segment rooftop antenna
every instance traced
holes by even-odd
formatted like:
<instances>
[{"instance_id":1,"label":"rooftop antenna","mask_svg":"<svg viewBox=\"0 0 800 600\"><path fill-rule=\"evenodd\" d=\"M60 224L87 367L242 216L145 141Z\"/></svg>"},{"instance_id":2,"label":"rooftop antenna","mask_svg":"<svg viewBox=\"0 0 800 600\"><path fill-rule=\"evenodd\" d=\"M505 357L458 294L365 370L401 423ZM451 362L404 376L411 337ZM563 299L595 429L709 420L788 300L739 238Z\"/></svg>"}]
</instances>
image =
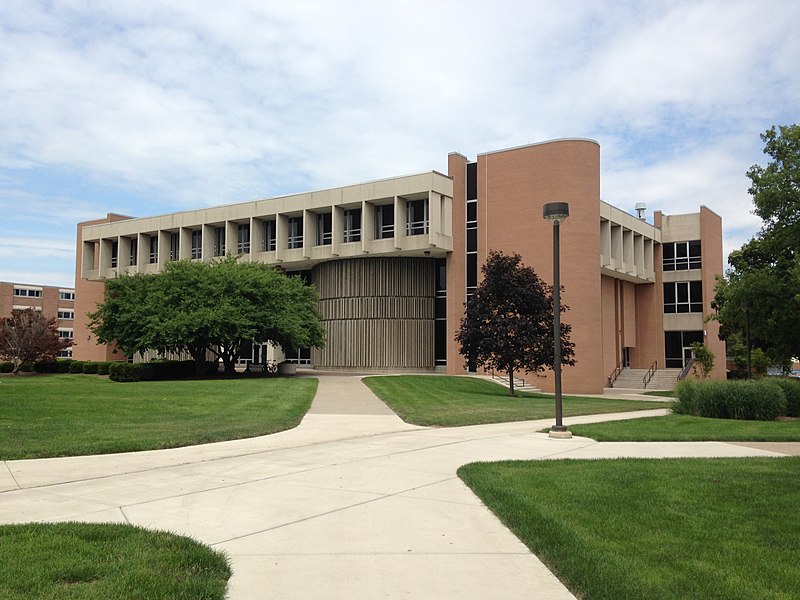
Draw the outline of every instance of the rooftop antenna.
<instances>
[{"instance_id":1,"label":"rooftop antenna","mask_svg":"<svg viewBox=\"0 0 800 600\"><path fill-rule=\"evenodd\" d=\"M643 202L639 202L635 204L635 210L637 214L638 219L644 221L646 217L645 216L647 205Z\"/></svg>"}]
</instances>

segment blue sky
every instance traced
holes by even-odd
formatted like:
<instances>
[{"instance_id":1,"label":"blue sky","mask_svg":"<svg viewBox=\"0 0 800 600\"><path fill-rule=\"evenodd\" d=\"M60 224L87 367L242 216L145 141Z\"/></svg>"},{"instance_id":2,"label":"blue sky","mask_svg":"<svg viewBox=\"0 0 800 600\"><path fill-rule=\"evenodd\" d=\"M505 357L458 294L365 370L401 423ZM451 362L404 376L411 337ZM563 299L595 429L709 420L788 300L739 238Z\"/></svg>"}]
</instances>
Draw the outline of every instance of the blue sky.
<instances>
[{"instance_id":1,"label":"blue sky","mask_svg":"<svg viewBox=\"0 0 800 600\"><path fill-rule=\"evenodd\" d=\"M474 159L477 153L562 137L589 137L601 143L601 198L631 212L636 201L671 214L696 211L701 203L722 215L727 253L757 233L760 222L752 213L746 171L753 164L766 162L759 134L773 125L797 122L800 103L800 2L774 1L469 1L203 1L191 0L116 2L5 0L0 5L0 171L0 280L64 286L74 283L75 223L113 213L144 216L274 196L429 170L446 171L446 155L454 150Z\"/></svg>"}]
</instances>

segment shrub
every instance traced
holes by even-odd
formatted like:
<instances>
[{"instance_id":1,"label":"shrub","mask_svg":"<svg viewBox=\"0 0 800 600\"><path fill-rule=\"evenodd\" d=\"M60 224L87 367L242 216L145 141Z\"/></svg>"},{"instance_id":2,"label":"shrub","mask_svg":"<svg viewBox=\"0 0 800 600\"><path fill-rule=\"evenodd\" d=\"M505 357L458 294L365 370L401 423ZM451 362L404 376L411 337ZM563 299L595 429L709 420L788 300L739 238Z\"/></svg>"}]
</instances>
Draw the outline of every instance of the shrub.
<instances>
[{"instance_id":1,"label":"shrub","mask_svg":"<svg viewBox=\"0 0 800 600\"><path fill-rule=\"evenodd\" d=\"M70 366L73 361L70 359L60 359L56 361L57 369L56 373L70 373Z\"/></svg>"},{"instance_id":2,"label":"shrub","mask_svg":"<svg viewBox=\"0 0 800 600\"><path fill-rule=\"evenodd\" d=\"M83 373L83 366L85 361L72 360L69 365L69 373L74 374L78 374Z\"/></svg>"},{"instance_id":3,"label":"shrub","mask_svg":"<svg viewBox=\"0 0 800 600\"><path fill-rule=\"evenodd\" d=\"M9 373L13 371L14 366L12 362L0 362L0 373Z\"/></svg>"},{"instance_id":4,"label":"shrub","mask_svg":"<svg viewBox=\"0 0 800 600\"><path fill-rule=\"evenodd\" d=\"M56 360L41 360L34 363L34 371L38 373L56 373L58 370L58 364Z\"/></svg>"},{"instance_id":5,"label":"shrub","mask_svg":"<svg viewBox=\"0 0 800 600\"><path fill-rule=\"evenodd\" d=\"M776 377L768 379L780 386L786 398L787 404L785 415L793 417L800 417L800 380L788 377Z\"/></svg>"},{"instance_id":6,"label":"shrub","mask_svg":"<svg viewBox=\"0 0 800 600\"><path fill-rule=\"evenodd\" d=\"M98 362L97 365L98 366L97 370L97 374L100 375L107 375L109 374L109 370L111 363L109 362Z\"/></svg>"},{"instance_id":7,"label":"shrub","mask_svg":"<svg viewBox=\"0 0 800 600\"><path fill-rule=\"evenodd\" d=\"M194 376L195 370L194 362L190 360L188 361L157 361L148 363L153 373L152 377L156 380L168 380L190 378Z\"/></svg>"},{"instance_id":8,"label":"shrub","mask_svg":"<svg viewBox=\"0 0 800 600\"><path fill-rule=\"evenodd\" d=\"M35 363L31 362L26 362L22 363L19 369L20 372L33 372L35 367Z\"/></svg>"},{"instance_id":9,"label":"shrub","mask_svg":"<svg viewBox=\"0 0 800 600\"><path fill-rule=\"evenodd\" d=\"M678 388L678 403L673 407L674 412L712 418L771 421L786 413L787 404L786 397L780 386L770 380L761 380L757 381L737 381L683 382Z\"/></svg>"},{"instance_id":10,"label":"shrub","mask_svg":"<svg viewBox=\"0 0 800 600\"><path fill-rule=\"evenodd\" d=\"M83 364L82 372L85 374L97 374L98 368L98 362L88 361Z\"/></svg>"},{"instance_id":11,"label":"shrub","mask_svg":"<svg viewBox=\"0 0 800 600\"><path fill-rule=\"evenodd\" d=\"M139 363L115 362L109 366L109 378L114 381L121 382L149 381L154 379L154 372L151 364L147 363Z\"/></svg>"}]
</instances>

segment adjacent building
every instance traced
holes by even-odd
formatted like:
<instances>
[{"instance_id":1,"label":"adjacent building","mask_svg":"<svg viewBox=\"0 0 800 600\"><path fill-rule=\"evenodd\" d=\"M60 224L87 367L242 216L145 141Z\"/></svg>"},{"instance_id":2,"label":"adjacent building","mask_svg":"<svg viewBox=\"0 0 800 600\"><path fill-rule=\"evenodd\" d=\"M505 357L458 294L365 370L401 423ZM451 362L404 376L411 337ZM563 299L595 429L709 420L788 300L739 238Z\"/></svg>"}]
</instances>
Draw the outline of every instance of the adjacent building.
<instances>
[{"instance_id":1,"label":"adjacent building","mask_svg":"<svg viewBox=\"0 0 800 600\"><path fill-rule=\"evenodd\" d=\"M707 322L716 274L722 274L722 233L720 217L704 206L692 214L668 215L656 210L652 224L600 200L600 147L594 140L563 139L477 155L476 161L453 152L448 159L448 173L429 172L325 190L152 217L134 218L113 214L77 226L75 356L82 359L109 360L120 357L113 348L98 344L86 327L86 316L103 298L104 281L121 273L156 273L171 260L209 260L229 254L270 264L300 275L316 286L320 299L318 309L327 331L327 345L288 358L324 369L434 370L462 374L468 368L454 340L467 300L479 283L480 267L490 251L515 252L546 281L552 281L552 225L542 217L543 204L555 201L569 202L570 216L561 227L562 301L571 308L562 318L571 325L577 365L563 369L564 390L576 393L600 393L618 368L679 368L687 362L691 342L704 341L719 358L725 355L715 322ZM552 389L551 377L546 373L531 377L542 389ZM712 374L724 379L724 368Z\"/></svg>"},{"instance_id":2,"label":"adjacent building","mask_svg":"<svg viewBox=\"0 0 800 600\"><path fill-rule=\"evenodd\" d=\"M75 306L75 289L67 288L0 281L0 317L9 317L14 310L31 309L42 312L45 316L56 319L59 337L73 340L74 334ZM72 358L72 348L67 348L58 355L63 358Z\"/></svg>"}]
</instances>

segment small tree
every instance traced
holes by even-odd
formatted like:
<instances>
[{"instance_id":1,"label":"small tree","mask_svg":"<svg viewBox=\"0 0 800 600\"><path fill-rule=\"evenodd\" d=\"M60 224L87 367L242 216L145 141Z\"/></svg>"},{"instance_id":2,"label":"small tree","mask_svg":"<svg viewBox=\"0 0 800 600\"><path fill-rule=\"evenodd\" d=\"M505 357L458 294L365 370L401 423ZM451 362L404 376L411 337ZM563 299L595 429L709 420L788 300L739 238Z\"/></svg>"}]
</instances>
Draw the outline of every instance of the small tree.
<instances>
[{"instance_id":1,"label":"small tree","mask_svg":"<svg viewBox=\"0 0 800 600\"><path fill-rule=\"evenodd\" d=\"M518 253L510 256L493 250L482 267L483 279L473 298L468 304L456 338L460 346L460 353L482 367L508 373L510 383L509 394L515 396L513 378L515 371L538 372L554 365L553 346L553 306L552 287L544 283L530 266L525 268ZM561 323L562 364L574 365L574 344L569 341L570 325ZM561 313L569 308L562 304Z\"/></svg>"},{"instance_id":2,"label":"small tree","mask_svg":"<svg viewBox=\"0 0 800 600\"><path fill-rule=\"evenodd\" d=\"M11 316L0 320L0 357L10 361L14 364L12 372L16 376L23 363L47 359L55 359L61 351L72 345L71 340L59 338L56 319L45 317L41 312L30 309L13 311Z\"/></svg>"},{"instance_id":3,"label":"small tree","mask_svg":"<svg viewBox=\"0 0 800 600\"><path fill-rule=\"evenodd\" d=\"M691 345L692 353L694 361L693 368L695 375L699 375L702 379L706 379L708 375L713 369L715 357L711 350L701 342L693 342Z\"/></svg>"}]
</instances>

